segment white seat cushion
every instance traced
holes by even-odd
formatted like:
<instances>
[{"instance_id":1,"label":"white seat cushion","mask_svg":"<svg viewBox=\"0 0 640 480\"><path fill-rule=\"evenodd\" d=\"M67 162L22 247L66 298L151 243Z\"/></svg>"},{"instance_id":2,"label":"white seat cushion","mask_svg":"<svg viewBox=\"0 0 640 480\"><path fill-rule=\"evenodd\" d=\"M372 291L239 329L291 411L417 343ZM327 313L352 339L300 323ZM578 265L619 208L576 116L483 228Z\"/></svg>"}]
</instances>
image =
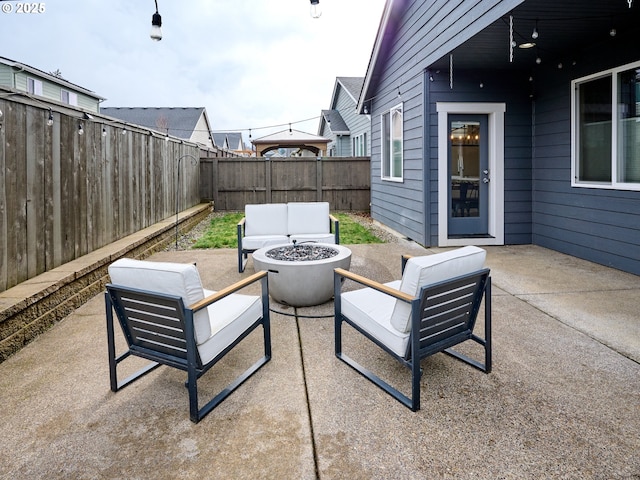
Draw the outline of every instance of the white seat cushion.
<instances>
[{"instance_id":1,"label":"white seat cushion","mask_svg":"<svg viewBox=\"0 0 640 480\"><path fill-rule=\"evenodd\" d=\"M256 250L265 247L273 245L285 244L289 243L289 237L285 235L256 235L252 236L247 236L242 239L242 248L245 250Z\"/></svg>"},{"instance_id":2,"label":"white seat cushion","mask_svg":"<svg viewBox=\"0 0 640 480\"><path fill-rule=\"evenodd\" d=\"M486 251L473 245L454 250L436 254L410 258L406 264L399 290L414 297L418 295L421 287L477 271L483 268L486 256ZM391 319L392 326L400 332L409 332L411 327L410 317L411 313L411 305L405 302L397 301Z\"/></svg>"},{"instance_id":3,"label":"white seat cushion","mask_svg":"<svg viewBox=\"0 0 640 480\"><path fill-rule=\"evenodd\" d=\"M288 235L287 226L287 204L259 204L257 205L249 204L245 206L245 236L274 235Z\"/></svg>"},{"instance_id":4,"label":"white seat cushion","mask_svg":"<svg viewBox=\"0 0 640 480\"><path fill-rule=\"evenodd\" d=\"M262 302L260 296L237 294L232 294L207 307L208 316L210 320L211 337L197 346L203 363L207 363L214 358L241 335L245 330L262 316ZM216 292L204 290L206 296Z\"/></svg>"},{"instance_id":5,"label":"white seat cushion","mask_svg":"<svg viewBox=\"0 0 640 480\"><path fill-rule=\"evenodd\" d=\"M291 202L287 204L288 208L288 232L290 235L303 234L319 234L330 233L330 228L329 217L330 211L328 202Z\"/></svg>"},{"instance_id":6,"label":"white seat cushion","mask_svg":"<svg viewBox=\"0 0 640 480\"><path fill-rule=\"evenodd\" d=\"M335 244L335 235L332 233L321 234L317 233L315 234L294 234L289 237L292 243L294 239L298 243L308 242L312 242L330 244Z\"/></svg>"},{"instance_id":7,"label":"white seat cushion","mask_svg":"<svg viewBox=\"0 0 640 480\"><path fill-rule=\"evenodd\" d=\"M396 298L367 287L341 294L341 308L342 314L374 338L385 345L399 356L403 357L406 353L409 340L409 334L400 332L392 326L390 321ZM384 284L392 288L399 289L400 280Z\"/></svg>"},{"instance_id":8,"label":"white seat cushion","mask_svg":"<svg viewBox=\"0 0 640 480\"><path fill-rule=\"evenodd\" d=\"M182 297L185 306L187 307L205 297L200 277L195 265L191 264L143 261L126 258L122 258L114 262L108 267L111 283L131 288L173 295ZM210 320L207 310L203 309L194 315L194 326L197 343L201 343L210 338L211 334Z\"/></svg>"}]
</instances>

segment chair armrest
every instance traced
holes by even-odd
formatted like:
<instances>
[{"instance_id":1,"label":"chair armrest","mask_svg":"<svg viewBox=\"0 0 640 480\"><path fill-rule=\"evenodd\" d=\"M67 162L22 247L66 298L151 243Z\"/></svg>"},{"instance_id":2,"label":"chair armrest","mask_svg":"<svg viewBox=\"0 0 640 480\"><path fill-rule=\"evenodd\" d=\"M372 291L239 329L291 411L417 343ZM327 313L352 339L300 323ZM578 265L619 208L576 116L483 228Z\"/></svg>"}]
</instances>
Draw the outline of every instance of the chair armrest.
<instances>
[{"instance_id":1,"label":"chair armrest","mask_svg":"<svg viewBox=\"0 0 640 480\"><path fill-rule=\"evenodd\" d=\"M267 276L267 271L260 271L225 288L187 307L195 312L202 309L223 298Z\"/></svg>"},{"instance_id":2,"label":"chair armrest","mask_svg":"<svg viewBox=\"0 0 640 480\"><path fill-rule=\"evenodd\" d=\"M335 243L339 245L339 219L333 215L329 213L330 232L333 232L335 237Z\"/></svg>"},{"instance_id":3,"label":"chair armrest","mask_svg":"<svg viewBox=\"0 0 640 480\"><path fill-rule=\"evenodd\" d=\"M405 254L403 254L401 260L401 272L404 273L404 271L406 264L409 259L413 257L413 255Z\"/></svg>"},{"instance_id":4,"label":"chair armrest","mask_svg":"<svg viewBox=\"0 0 640 480\"><path fill-rule=\"evenodd\" d=\"M237 235L240 242L241 240L241 239L244 235L246 221L246 217L243 217L237 224Z\"/></svg>"},{"instance_id":5,"label":"chair armrest","mask_svg":"<svg viewBox=\"0 0 640 480\"><path fill-rule=\"evenodd\" d=\"M403 292L362 276L341 268L334 269L334 274L344 277L373 289L394 297L405 302L410 303L416 298Z\"/></svg>"}]
</instances>

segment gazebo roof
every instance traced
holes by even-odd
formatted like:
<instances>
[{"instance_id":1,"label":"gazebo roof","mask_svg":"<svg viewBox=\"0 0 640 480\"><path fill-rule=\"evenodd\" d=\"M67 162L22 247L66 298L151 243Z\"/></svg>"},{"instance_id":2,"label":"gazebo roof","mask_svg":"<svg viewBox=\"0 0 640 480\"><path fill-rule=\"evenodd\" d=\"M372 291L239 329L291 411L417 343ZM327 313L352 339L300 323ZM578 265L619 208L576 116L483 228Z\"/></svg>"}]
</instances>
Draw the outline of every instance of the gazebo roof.
<instances>
[{"instance_id":1,"label":"gazebo roof","mask_svg":"<svg viewBox=\"0 0 640 480\"><path fill-rule=\"evenodd\" d=\"M251 141L256 147L257 155L262 156L269 151L281 148L290 148L297 147L308 150L318 155L322 152L326 152L327 145L331 140L327 138L293 129L287 129Z\"/></svg>"},{"instance_id":2,"label":"gazebo roof","mask_svg":"<svg viewBox=\"0 0 640 480\"><path fill-rule=\"evenodd\" d=\"M313 143L329 143L331 139L293 129L288 129L252 140L252 144L272 144L278 142L290 144L294 143L298 144Z\"/></svg>"}]
</instances>

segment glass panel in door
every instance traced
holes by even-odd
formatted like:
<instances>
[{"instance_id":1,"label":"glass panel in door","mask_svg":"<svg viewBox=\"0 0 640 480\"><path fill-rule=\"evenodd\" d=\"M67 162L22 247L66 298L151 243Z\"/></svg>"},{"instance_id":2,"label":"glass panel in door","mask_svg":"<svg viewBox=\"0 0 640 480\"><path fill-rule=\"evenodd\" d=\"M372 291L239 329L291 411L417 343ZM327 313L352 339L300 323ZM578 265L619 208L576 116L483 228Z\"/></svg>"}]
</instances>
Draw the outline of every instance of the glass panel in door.
<instances>
[{"instance_id":1,"label":"glass panel in door","mask_svg":"<svg viewBox=\"0 0 640 480\"><path fill-rule=\"evenodd\" d=\"M448 178L449 198L448 233L450 237L486 236L488 232L488 184L490 179L488 168L487 129L487 115L449 115L449 146L448 150L449 166Z\"/></svg>"}]
</instances>

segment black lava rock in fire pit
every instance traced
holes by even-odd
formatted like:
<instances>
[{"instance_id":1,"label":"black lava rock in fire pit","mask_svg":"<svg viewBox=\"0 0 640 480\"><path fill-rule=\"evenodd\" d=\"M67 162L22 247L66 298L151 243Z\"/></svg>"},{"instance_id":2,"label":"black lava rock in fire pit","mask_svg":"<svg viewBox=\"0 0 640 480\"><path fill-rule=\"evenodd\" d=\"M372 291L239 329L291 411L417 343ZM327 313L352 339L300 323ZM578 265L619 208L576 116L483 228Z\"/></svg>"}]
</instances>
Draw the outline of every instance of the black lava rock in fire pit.
<instances>
[{"instance_id":1,"label":"black lava rock in fire pit","mask_svg":"<svg viewBox=\"0 0 640 480\"><path fill-rule=\"evenodd\" d=\"M268 257L275 260L286 261L306 261L321 260L331 258L338 254L338 250L330 247L310 244L294 244L275 248L269 250L264 254Z\"/></svg>"}]
</instances>

